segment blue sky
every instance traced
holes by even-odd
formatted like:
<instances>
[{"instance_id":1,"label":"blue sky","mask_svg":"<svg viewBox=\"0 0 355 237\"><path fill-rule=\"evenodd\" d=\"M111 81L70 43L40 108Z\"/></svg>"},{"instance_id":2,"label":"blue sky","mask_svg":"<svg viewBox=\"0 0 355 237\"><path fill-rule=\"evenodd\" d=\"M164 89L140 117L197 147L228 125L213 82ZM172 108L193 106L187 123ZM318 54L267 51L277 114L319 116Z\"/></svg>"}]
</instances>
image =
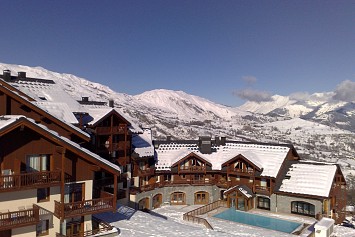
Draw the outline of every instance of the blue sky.
<instances>
[{"instance_id":1,"label":"blue sky","mask_svg":"<svg viewBox=\"0 0 355 237\"><path fill-rule=\"evenodd\" d=\"M61 1L34 0L34 1L0 0L0 30L0 62L33 66L41 66L47 69L63 73L69 73L110 86L113 90L134 95L149 90L162 88L182 91L204 97L216 102L232 106L241 105L245 100L240 98L252 100L266 94L288 95L295 92L315 92L332 91L344 80L355 81L355 1L229 1L167 0L119 1L113 0L91 1L87 0Z\"/></svg>"}]
</instances>

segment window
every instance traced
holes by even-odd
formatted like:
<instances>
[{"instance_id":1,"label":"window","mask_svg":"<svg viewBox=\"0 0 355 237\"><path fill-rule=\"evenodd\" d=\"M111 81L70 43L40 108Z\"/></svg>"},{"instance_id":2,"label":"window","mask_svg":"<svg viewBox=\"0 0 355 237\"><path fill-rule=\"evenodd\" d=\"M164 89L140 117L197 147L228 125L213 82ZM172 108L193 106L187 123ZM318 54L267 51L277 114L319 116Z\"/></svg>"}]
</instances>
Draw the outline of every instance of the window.
<instances>
[{"instance_id":1,"label":"window","mask_svg":"<svg viewBox=\"0 0 355 237\"><path fill-rule=\"evenodd\" d=\"M42 154L43 155L28 155L26 160L27 164L26 169L27 167L27 172L42 171L49 171L50 169L50 157L51 156Z\"/></svg>"},{"instance_id":2,"label":"window","mask_svg":"<svg viewBox=\"0 0 355 237\"><path fill-rule=\"evenodd\" d=\"M37 224L36 229L36 236L44 236L49 234L49 220L39 220L41 221Z\"/></svg>"},{"instance_id":3,"label":"window","mask_svg":"<svg viewBox=\"0 0 355 237\"><path fill-rule=\"evenodd\" d=\"M261 179L260 184L261 187L267 187L267 183L266 179Z\"/></svg>"},{"instance_id":4,"label":"window","mask_svg":"<svg viewBox=\"0 0 355 237\"><path fill-rule=\"evenodd\" d=\"M171 194L171 204L176 204L181 205L185 204L185 193L179 192L175 192Z\"/></svg>"},{"instance_id":5,"label":"window","mask_svg":"<svg viewBox=\"0 0 355 237\"><path fill-rule=\"evenodd\" d=\"M271 210L270 209L270 199L265 197L258 197L258 203L257 207L261 209Z\"/></svg>"},{"instance_id":6,"label":"window","mask_svg":"<svg viewBox=\"0 0 355 237\"><path fill-rule=\"evenodd\" d=\"M50 200L50 188L41 188L37 189L37 202L45 202Z\"/></svg>"},{"instance_id":7,"label":"window","mask_svg":"<svg viewBox=\"0 0 355 237\"><path fill-rule=\"evenodd\" d=\"M164 174L164 180L167 181L171 181L171 174Z\"/></svg>"},{"instance_id":8,"label":"window","mask_svg":"<svg viewBox=\"0 0 355 237\"><path fill-rule=\"evenodd\" d=\"M146 170L145 162L141 162L143 161L139 162L139 166L140 170Z\"/></svg>"},{"instance_id":9,"label":"window","mask_svg":"<svg viewBox=\"0 0 355 237\"><path fill-rule=\"evenodd\" d=\"M291 203L291 213L303 215L310 216L314 217L315 215L315 206L312 204L304 202L299 201L295 201Z\"/></svg>"},{"instance_id":10,"label":"window","mask_svg":"<svg viewBox=\"0 0 355 237\"><path fill-rule=\"evenodd\" d=\"M195 193L195 205L204 204L208 204L209 198L209 194L206 192L203 191Z\"/></svg>"}]
</instances>

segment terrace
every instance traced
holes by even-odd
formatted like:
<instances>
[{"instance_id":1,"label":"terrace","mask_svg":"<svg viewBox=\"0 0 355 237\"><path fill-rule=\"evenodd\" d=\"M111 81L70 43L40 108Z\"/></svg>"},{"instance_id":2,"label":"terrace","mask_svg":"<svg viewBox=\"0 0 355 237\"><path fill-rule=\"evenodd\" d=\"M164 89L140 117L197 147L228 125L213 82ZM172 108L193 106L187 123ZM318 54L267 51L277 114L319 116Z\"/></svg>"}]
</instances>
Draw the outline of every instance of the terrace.
<instances>
[{"instance_id":1,"label":"terrace","mask_svg":"<svg viewBox=\"0 0 355 237\"><path fill-rule=\"evenodd\" d=\"M0 192L10 192L18 190L38 188L48 187L53 186L60 185L61 177L61 173L59 169L55 171L43 171L17 174L5 175L0 175Z\"/></svg>"},{"instance_id":2,"label":"terrace","mask_svg":"<svg viewBox=\"0 0 355 237\"><path fill-rule=\"evenodd\" d=\"M27 226L35 225L39 223L39 213L40 207L36 206L38 205L34 205L30 207L32 208L24 209L26 208L21 208L21 210L17 211L13 211L11 212L7 210L1 210L0 213L0 231L15 228Z\"/></svg>"},{"instance_id":3,"label":"terrace","mask_svg":"<svg viewBox=\"0 0 355 237\"><path fill-rule=\"evenodd\" d=\"M101 191L101 197L99 198L74 202L66 203L55 201L55 206L54 215L58 218L71 218L86 215L100 213L110 211L115 208L115 202L113 194Z\"/></svg>"}]
</instances>

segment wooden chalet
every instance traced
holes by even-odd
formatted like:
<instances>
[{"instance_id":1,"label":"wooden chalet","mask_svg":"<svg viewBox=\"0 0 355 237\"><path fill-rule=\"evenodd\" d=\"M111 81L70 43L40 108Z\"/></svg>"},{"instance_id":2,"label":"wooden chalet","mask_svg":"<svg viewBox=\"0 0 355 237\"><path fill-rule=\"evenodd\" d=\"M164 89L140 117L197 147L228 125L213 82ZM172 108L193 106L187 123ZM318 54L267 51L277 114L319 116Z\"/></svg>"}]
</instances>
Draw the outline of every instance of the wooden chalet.
<instances>
[{"instance_id":1,"label":"wooden chalet","mask_svg":"<svg viewBox=\"0 0 355 237\"><path fill-rule=\"evenodd\" d=\"M131 190L131 196L137 208L146 209L156 208L164 202L173 205L181 205L206 204L221 199L227 200L227 206L246 211L255 208L273 211L311 216L319 218L322 216L331 217L339 223L344 219L345 201L345 184L344 177L337 165L320 163L317 166L326 169L339 170L335 173L320 174L328 178L323 182L314 182L313 186L323 190L328 188L324 186L329 183L328 193L320 196L311 191L302 193L298 187L288 190L281 188L287 186L287 173L294 169L292 165L302 163L294 147L290 145L238 142L228 141L221 139L214 141L210 139L209 146L205 137L196 141L154 141L156 155L149 157L138 157L133 158L141 163L133 175L139 177L139 182L135 182ZM297 212L295 208L302 205L315 211L305 213ZM296 174L304 175L309 167L313 168L310 163L305 163L303 169ZM302 183L307 187L307 180Z\"/></svg>"},{"instance_id":2,"label":"wooden chalet","mask_svg":"<svg viewBox=\"0 0 355 237\"><path fill-rule=\"evenodd\" d=\"M64 137L42 125L38 124L33 120L22 116L0 116L0 159L1 163L0 190L0 236L15 236L25 231L27 237L43 234L54 236L58 233L64 236L72 236L92 230L92 214L110 211L114 211L116 207L117 188L113 193L109 193L93 185L93 179L95 172L107 172L117 178L120 173L119 168Z\"/></svg>"},{"instance_id":3,"label":"wooden chalet","mask_svg":"<svg viewBox=\"0 0 355 237\"><path fill-rule=\"evenodd\" d=\"M93 120L85 122L86 129L91 132L92 137L91 150L97 154L110 160L113 162L118 164L123 167L131 163L130 156L131 158L131 132L129 128L131 124L128 120L119 114L117 110L113 108L105 108L101 109L88 109L88 114ZM86 120L84 117L84 121Z\"/></svg>"}]
</instances>

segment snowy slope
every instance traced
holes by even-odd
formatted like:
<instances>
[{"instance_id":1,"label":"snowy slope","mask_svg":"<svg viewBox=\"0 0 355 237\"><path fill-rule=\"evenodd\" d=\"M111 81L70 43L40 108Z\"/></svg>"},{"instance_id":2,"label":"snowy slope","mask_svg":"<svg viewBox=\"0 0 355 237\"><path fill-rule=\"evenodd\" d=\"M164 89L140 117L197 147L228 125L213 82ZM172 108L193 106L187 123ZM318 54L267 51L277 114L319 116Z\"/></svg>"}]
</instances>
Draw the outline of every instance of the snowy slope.
<instances>
[{"instance_id":1,"label":"snowy slope","mask_svg":"<svg viewBox=\"0 0 355 237\"><path fill-rule=\"evenodd\" d=\"M160 109L170 113L176 114L179 119L192 119L196 118L197 113L201 118L212 117L217 117L226 119L230 119L238 113L229 107L217 104L206 99L196 96L188 94L182 91L175 91L162 89L145 92L139 95L134 96L134 98L143 103L148 107ZM239 110L239 114L248 114L240 110Z\"/></svg>"},{"instance_id":2,"label":"snowy slope","mask_svg":"<svg viewBox=\"0 0 355 237\"><path fill-rule=\"evenodd\" d=\"M134 96L113 91L109 87L69 74L53 72L41 67L32 67L0 63L0 73L5 69L11 70L12 75L16 75L20 71L25 71L28 77L40 78L53 80L56 84L46 87L42 85L32 85L30 89L17 84L18 88L33 96L43 108L54 114L62 114L68 122L74 119L64 112L69 108L73 110L78 106L78 101L84 96L88 96L90 100L107 102L110 98L115 101L115 107L120 108L124 116L131 121L144 127L151 128L154 139L163 139L168 135L180 139L195 139L202 135L217 136L225 136L229 138L243 140L252 140L266 142L286 142L295 144L297 149L307 154L306 158L318 160L330 159L350 168L355 166L353 159L355 139L353 133L349 132L355 130L355 104L332 100L333 93L315 93L306 100L297 100L293 97L275 95L272 102L249 102L238 108L233 108L217 104L206 99L179 91L164 90L164 89L149 91ZM39 101L40 97L46 97L47 101ZM60 106L61 102L69 106ZM64 111L58 110L59 107Z\"/></svg>"}]
</instances>

